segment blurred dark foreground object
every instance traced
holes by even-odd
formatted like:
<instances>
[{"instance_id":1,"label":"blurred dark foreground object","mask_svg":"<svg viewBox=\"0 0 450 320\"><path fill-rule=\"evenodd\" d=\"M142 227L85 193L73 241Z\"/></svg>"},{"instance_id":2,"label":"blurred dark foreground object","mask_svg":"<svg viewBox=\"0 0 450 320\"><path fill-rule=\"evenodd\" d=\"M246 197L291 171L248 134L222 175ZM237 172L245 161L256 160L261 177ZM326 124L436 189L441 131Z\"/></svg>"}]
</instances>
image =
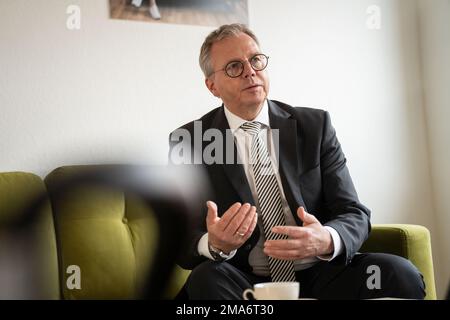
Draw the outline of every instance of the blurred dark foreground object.
<instances>
[{"instance_id":1,"label":"blurred dark foreground object","mask_svg":"<svg viewBox=\"0 0 450 320\"><path fill-rule=\"evenodd\" d=\"M175 266L176 259L183 248L190 225L198 216L204 203L204 197L208 189L202 172L186 171L182 168L150 167L123 165L79 166L58 168L47 176L44 183L35 175L23 173L2 174L0 181L0 194L0 299L130 299L139 298L150 299L173 298L184 283L186 273Z\"/></svg>"}]
</instances>

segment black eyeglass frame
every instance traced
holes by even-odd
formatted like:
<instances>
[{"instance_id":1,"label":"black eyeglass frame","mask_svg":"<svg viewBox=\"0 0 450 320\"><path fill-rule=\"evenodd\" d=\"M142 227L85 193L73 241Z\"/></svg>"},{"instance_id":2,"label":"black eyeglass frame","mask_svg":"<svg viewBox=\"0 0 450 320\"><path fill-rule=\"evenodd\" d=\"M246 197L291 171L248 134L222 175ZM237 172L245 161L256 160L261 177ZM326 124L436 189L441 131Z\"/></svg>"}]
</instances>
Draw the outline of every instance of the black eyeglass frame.
<instances>
[{"instance_id":1,"label":"black eyeglass frame","mask_svg":"<svg viewBox=\"0 0 450 320\"><path fill-rule=\"evenodd\" d=\"M227 76L231 78L237 78L241 76L244 71L244 62L239 60L234 60L227 63L224 68L214 71L209 75L209 77L218 72L223 71L224 71ZM253 55L250 59L246 60L249 61L251 66L253 70L258 71L263 71L267 67L269 60L269 56L266 55L261 53L260 53ZM231 75L227 72L227 68L234 63L240 63L241 65L241 70L239 74L233 76ZM262 56L264 57L266 62L263 68L255 68L255 67L252 63L253 59L258 56Z\"/></svg>"}]
</instances>

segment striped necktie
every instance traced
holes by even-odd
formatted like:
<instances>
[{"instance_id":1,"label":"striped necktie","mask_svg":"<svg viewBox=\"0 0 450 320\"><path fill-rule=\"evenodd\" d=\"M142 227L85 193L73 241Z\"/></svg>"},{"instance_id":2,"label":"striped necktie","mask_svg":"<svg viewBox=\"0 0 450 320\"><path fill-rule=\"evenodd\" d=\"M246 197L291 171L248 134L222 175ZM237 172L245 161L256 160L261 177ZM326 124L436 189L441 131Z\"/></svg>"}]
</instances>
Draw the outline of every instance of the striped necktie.
<instances>
[{"instance_id":1,"label":"striped necktie","mask_svg":"<svg viewBox=\"0 0 450 320\"><path fill-rule=\"evenodd\" d=\"M282 206L281 195L269 154L267 147L264 141L260 136L261 126L260 122L246 122L240 127L245 131L251 135L252 139L250 153L250 161L253 171L260 211L260 215L263 225L265 239L270 240L287 239L287 236L273 233L270 230L275 226L285 225L284 211ZM271 278L273 282L284 281L295 281L295 275L293 261L276 259L268 257L269 266Z\"/></svg>"}]
</instances>

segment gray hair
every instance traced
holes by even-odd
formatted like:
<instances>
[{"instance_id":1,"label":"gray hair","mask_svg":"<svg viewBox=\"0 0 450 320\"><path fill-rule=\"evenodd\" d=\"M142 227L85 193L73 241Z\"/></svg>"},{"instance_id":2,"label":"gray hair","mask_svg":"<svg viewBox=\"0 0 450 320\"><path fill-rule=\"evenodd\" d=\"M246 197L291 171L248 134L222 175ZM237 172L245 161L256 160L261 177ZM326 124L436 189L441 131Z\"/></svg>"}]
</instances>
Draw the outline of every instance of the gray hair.
<instances>
[{"instance_id":1,"label":"gray hair","mask_svg":"<svg viewBox=\"0 0 450 320\"><path fill-rule=\"evenodd\" d=\"M235 24L224 25L213 31L207 36L203 43L200 51L199 62L201 68L206 78L208 77L215 71L212 69L210 55L212 46L214 43L230 37L236 37L242 33L246 34L252 38L256 43L259 47L259 42L256 36L246 25L242 24L234 23Z\"/></svg>"}]
</instances>

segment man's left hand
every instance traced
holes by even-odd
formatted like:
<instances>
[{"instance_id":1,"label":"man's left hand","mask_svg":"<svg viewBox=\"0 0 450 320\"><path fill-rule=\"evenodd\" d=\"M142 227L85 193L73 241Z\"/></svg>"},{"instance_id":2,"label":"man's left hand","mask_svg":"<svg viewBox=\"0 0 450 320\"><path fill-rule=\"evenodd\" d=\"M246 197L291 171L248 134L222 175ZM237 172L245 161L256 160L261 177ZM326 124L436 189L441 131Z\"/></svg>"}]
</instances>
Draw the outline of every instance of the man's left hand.
<instances>
[{"instance_id":1,"label":"man's left hand","mask_svg":"<svg viewBox=\"0 0 450 320\"><path fill-rule=\"evenodd\" d=\"M278 240L269 240L264 243L264 251L267 255L277 259L290 260L296 260L311 257L322 256L332 254L334 251L333 241L330 232L312 215L306 212L302 206L297 211L298 216L303 222L303 226L276 226L272 228L272 232L287 235L290 239Z\"/></svg>"}]
</instances>

